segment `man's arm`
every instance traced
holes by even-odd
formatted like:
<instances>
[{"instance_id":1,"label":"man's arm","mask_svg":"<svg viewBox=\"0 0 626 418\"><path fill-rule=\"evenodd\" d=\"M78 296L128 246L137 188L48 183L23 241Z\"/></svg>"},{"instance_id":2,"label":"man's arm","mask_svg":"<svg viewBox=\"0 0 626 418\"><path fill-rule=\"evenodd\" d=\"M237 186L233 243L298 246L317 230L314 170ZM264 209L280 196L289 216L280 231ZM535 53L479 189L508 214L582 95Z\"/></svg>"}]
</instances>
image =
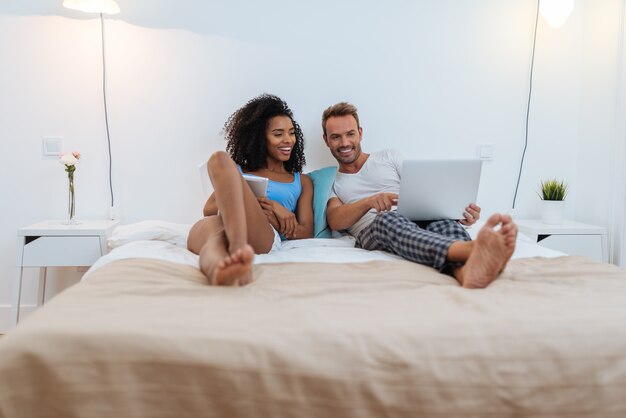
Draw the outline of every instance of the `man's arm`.
<instances>
[{"instance_id":1,"label":"man's arm","mask_svg":"<svg viewBox=\"0 0 626 418\"><path fill-rule=\"evenodd\" d=\"M388 193L384 192L373 195L350 204L343 204L340 199L336 197L331 198L327 204L327 223L332 230L342 230L347 229L354 225L363 215L373 208L378 212L390 210L393 205L397 204L398 194L394 193Z\"/></svg>"}]
</instances>

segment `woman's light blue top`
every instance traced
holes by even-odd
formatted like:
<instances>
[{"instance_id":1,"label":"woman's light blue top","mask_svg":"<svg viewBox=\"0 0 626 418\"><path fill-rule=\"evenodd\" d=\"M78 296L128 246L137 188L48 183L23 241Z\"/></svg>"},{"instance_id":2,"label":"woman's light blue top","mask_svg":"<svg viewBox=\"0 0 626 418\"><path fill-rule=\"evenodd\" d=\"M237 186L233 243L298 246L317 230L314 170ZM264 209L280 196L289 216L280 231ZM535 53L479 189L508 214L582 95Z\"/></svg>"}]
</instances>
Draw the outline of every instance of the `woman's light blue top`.
<instances>
[{"instance_id":1,"label":"woman's light blue top","mask_svg":"<svg viewBox=\"0 0 626 418\"><path fill-rule=\"evenodd\" d=\"M267 191L267 198L277 202L292 212L296 212L297 203L302 191L300 173L295 172L294 175L294 181L290 183L286 183L269 180ZM242 168L238 165L239 171L243 174Z\"/></svg>"}]
</instances>

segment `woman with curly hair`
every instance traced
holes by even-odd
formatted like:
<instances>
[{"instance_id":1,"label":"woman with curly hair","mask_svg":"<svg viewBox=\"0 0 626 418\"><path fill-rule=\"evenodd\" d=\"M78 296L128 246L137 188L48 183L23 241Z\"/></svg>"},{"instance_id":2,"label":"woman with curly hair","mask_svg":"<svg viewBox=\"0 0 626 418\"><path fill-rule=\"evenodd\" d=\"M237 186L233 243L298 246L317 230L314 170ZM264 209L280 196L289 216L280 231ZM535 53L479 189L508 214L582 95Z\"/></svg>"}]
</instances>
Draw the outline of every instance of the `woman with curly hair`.
<instances>
[{"instance_id":1,"label":"woman with curly hair","mask_svg":"<svg viewBox=\"0 0 626 418\"><path fill-rule=\"evenodd\" d=\"M255 254L264 254L281 247L281 234L287 239L309 238L313 236L312 182L308 176L300 174L305 163L303 134L287 104L276 96L264 94L251 100L231 116L225 124L224 131L227 142L226 152L220 151L213 153L208 162L208 171L214 190L204 206L204 218L193 225L188 237L188 249L199 255L200 268L212 285L245 285L252 280L251 266ZM267 197L257 198L243 178L242 173L269 178Z\"/></svg>"}]
</instances>

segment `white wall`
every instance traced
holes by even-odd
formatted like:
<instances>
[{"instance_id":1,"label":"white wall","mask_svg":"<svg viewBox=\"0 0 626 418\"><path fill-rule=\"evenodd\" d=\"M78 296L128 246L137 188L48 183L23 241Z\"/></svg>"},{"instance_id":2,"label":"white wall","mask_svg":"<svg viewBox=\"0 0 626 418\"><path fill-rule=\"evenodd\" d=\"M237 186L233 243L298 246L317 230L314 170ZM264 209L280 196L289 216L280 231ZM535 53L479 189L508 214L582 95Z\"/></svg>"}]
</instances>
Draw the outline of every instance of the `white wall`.
<instances>
[{"instance_id":1,"label":"white wall","mask_svg":"<svg viewBox=\"0 0 626 418\"><path fill-rule=\"evenodd\" d=\"M624 80L618 82L618 64L623 54L619 30L620 22L623 26L623 15L620 11L620 5L624 1L604 1L602 2L588 2L581 11L585 30L582 40L581 95L579 102L578 159L576 178L577 198L575 202L576 217L589 223L607 226L611 236L615 235L610 219L614 205L612 198L624 198L623 170L616 170L616 166L623 167L625 161L623 151L619 146L625 138L616 138L616 117L622 121L621 111L617 111L617 105L624 97L618 95L618 87ZM623 203L618 218L623 219ZM614 262L619 263L619 258L612 257Z\"/></svg>"},{"instance_id":2,"label":"white wall","mask_svg":"<svg viewBox=\"0 0 626 418\"><path fill-rule=\"evenodd\" d=\"M116 203L123 223L155 218L190 224L201 215L202 200L196 166L213 151L225 148L220 132L226 117L249 99L263 92L275 93L288 101L305 133L309 170L333 163L321 140L320 114L325 107L343 99L357 104L364 128L364 149L371 151L393 146L411 157L475 157L477 144L493 143L496 157L485 166L479 201L485 212L510 211L523 142L535 1L462 0L303 2L268 0L264 2L179 0L118 0L123 12L106 20L108 91ZM41 139L49 134L63 136L67 150L79 150L85 155L76 173L78 218L105 218L109 204L106 149L101 86L100 27L98 18L61 8L61 1L11 1L0 2L0 139L5 153L0 180L0 333L8 315L15 260L15 229L43 219L64 218L66 209L66 174L56 160L41 158ZM618 12L620 0L577 0L575 10L563 29L551 29L540 18L527 158L514 215L520 217L538 216L537 183L547 176L567 179L571 189L568 217L608 226L611 148L614 142ZM79 275L71 268L53 274L53 292L75 281ZM34 273L28 274L23 303L31 304L35 301Z\"/></svg>"}]
</instances>

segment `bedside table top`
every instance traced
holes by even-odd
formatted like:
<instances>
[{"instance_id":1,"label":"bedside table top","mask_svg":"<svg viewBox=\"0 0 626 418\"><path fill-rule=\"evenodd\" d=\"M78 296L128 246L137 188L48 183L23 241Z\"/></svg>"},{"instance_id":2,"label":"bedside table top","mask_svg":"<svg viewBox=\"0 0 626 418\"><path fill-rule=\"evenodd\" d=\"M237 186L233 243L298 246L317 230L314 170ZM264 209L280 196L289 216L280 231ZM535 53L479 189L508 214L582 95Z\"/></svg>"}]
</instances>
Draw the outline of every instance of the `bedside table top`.
<instances>
[{"instance_id":1,"label":"bedside table top","mask_svg":"<svg viewBox=\"0 0 626 418\"><path fill-rule=\"evenodd\" d=\"M567 235L567 234L580 235L588 234L590 235L601 234L606 234L606 228L582 223L573 221L564 220L562 224L557 225L545 224L540 220L532 219L523 219L519 220L514 220L521 232L538 235L550 235L554 234Z\"/></svg>"},{"instance_id":2,"label":"bedside table top","mask_svg":"<svg viewBox=\"0 0 626 418\"><path fill-rule=\"evenodd\" d=\"M79 224L71 225L62 224L66 220L46 220L25 227L19 228L17 232L17 236L77 236L110 234L114 227L119 224L119 220L78 220Z\"/></svg>"}]
</instances>

